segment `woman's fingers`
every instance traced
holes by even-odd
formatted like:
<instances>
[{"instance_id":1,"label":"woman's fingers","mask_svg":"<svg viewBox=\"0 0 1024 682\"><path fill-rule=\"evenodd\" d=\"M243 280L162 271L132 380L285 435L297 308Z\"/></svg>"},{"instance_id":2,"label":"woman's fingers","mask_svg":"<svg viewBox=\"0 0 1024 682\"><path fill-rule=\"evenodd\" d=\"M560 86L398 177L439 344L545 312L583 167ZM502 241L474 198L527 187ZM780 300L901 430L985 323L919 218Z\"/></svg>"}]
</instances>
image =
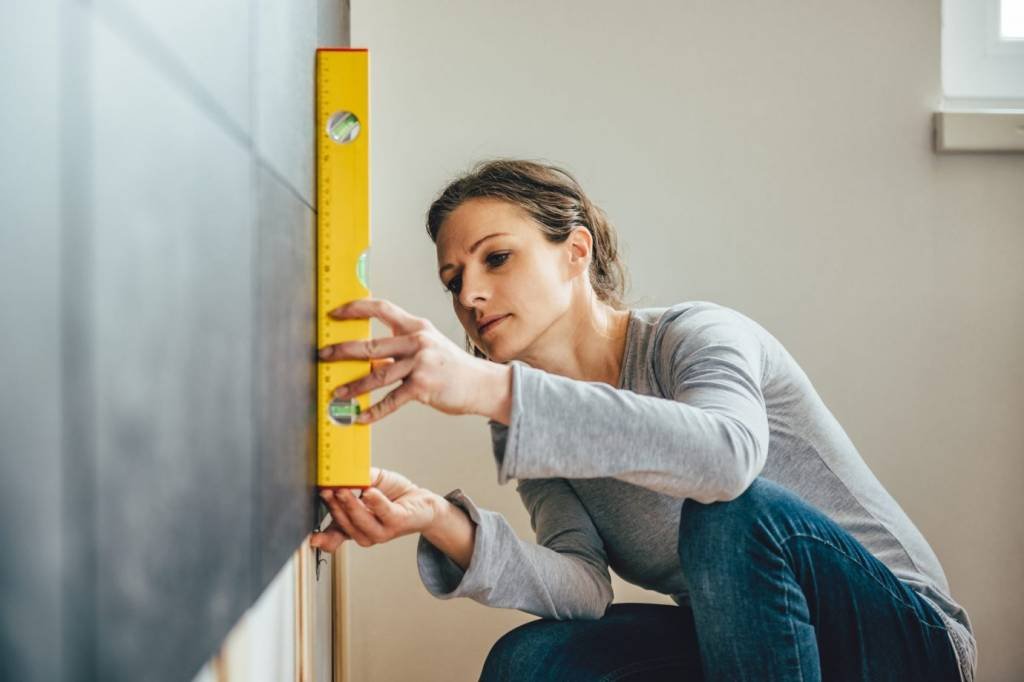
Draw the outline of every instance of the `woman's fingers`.
<instances>
[{"instance_id":1,"label":"woman's fingers","mask_svg":"<svg viewBox=\"0 0 1024 682\"><path fill-rule=\"evenodd\" d=\"M368 546L381 543L391 539L392 535L375 515L351 490L342 489L337 491L328 501L328 505L336 519L344 530L348 534L361 546Z\"/></svg>"},{"instance_id":2,"label":"woman's fingers","mask_svg":"<svg viewBox=\"0 0 1024 682\"><path fill-rule=\"evenodd\" d=\"M398 357L414 354L419 347L419 342L414 335L405 334L397 336L350 340L328 345L319 350L319 359L332 361L348 359L374 359Z\"/></svg>"},{"instance_id":3,"label":"woman's fingers","mask_svg":"<svg viewBox=\"0 0 1024 682\"><path fill-rule=\"evenodd\" d=\"M343 342L324 348L323 355L335 359L371 357L371 376L354 378L349 384L335 387L334 396L348 399L389 383L401 381L401 385L356 418L356 424L369 424L391 414L408 401L415 400L448 414L482 414L490 416L499 411L495 398L499 391L505 391L510 374L508 368L471 356L438 330L429 320L412 316L388 301L373 299L361 299L345 304L329 314L336 319L361 318L367 316L377 317L388 323L396 334L391 338ZM394 357L394 363L372 365L377 356Z\"/></svg>"},{"instance_id":4,"label":"woman's fingers","mask_svg":"<svg viewBox=\"0 0 1024 682\"><path fill-rule=\"evenodd\" d=\"M426 320L410 314L395 304L385 299L364 298L349 302L329 312L328 315L334 319L345 319L374 317L379 319L389 326L395 334L408 334L424 327Z\"/></svg>"},{"instance_id":5,"label":"woman's fingers","mask_svg":"<svg viewBox=\"0 0 1024 682\"><path fill-rule=\"evenodd\" d=\"M332 522L328 528L322 531L313 534L310 543L312 547L330 552L334 552L345 541L351 539L347 534L343 532L336 522Z\"/></svg>"},{"instance_id":6,"label":"woman's fingers","mask_svg":"<svg viewBox=\"0 0 1024 682\"><path fill-rule=\"evenodd\" d=\"M405 476L395 471L371 466L370 469L371 487L364 492L364 501L372 508L366 495L371 490L377 490L390 501L395 500L410 491L416 489L416 485Z\"/></svg>"},{"instance_id":7,"label":"woman's fingers","mask_svg":"<svg viewBox=\"0 0 1024 682\"><path fill-rule=\"evenodd\" d=\"M408 383L404 383L388 393L379 401L373 405L366 411L361 413L357 416L355 421L360 424L370 424L396 411L400 406L413 399L414 395L412 385Z\"/></svg>"},{"instance_id":8,"label":"woman's fingers","mask_svg":"<svg viewBox=\"0 0 1024 682\"><path fill-rule=\"evenodd\" d=\"M411 372L414 365L414 358L407 358L398 362L377 364L372 366L369 374L335 389L334 396L338 398L361 395L377 388L403 380Z\"/></svg>"},{"instance_id":9,"label":"woman's fingers","mask_svg":"<svg viewBox=\"0 0 1024 682\"><path fill-rule=\"evenodd\" d=\"M340 490L337 494L341 496L343 506L353 524L362 533L374 544L384 542L390 539L390 535L381 523L359 498L350 490Z\"/></svg>"},{"instance_id":10,"label":"woman's fingers","mask_svg":"<svg viewBox=\"0 0 1024 682\"><path fill-rule=\"evenodd\" d=\"M330 511L335 523L337 523L347 535L361 546L365 547L374 544L367 535L354 524L342 504L330 490L325 490L321 494Z\"/></svg>"},{"instance_id":11,"label":"woman's fingers","mask_svg":"<svg viewBox=\"0 0 1024 682\"><path fill-rule=\"evenodd\" d=\"M327 535L315 533L314 538L321 538L315 546L336 548L346 539L353 539L361 546L365 547L386 542L406 533L407 517L401 505L394 503L382 490L371 487L364 490L362 498L358 498L349 490L340 490L333 494L328 489L321 493L331 511L333 522L328 530L332 532Z\"/></svg>"},{"instance_id":12,"label":"woman's fingers","mask_svg":"<svg viewBox=\"0 0 1024 682\"><path fill-rule=\"evenodd\" d=\"M393 520L398 506L391 502L388 498L381 490L372 487L364 490L362 498L359 499L373 515L381 522L384 527L389 527L393 525Z\"/></svg>"}]
</instances>

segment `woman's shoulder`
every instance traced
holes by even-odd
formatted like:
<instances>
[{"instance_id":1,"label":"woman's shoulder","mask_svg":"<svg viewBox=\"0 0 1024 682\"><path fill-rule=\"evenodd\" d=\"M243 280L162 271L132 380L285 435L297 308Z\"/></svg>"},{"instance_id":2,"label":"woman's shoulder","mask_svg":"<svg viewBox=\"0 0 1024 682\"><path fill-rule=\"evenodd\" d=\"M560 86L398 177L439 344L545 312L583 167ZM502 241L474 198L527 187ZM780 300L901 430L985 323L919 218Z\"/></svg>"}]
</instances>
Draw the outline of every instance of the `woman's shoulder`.
<instances>
[{"instance_id":1,"label":"woman's shoulder","mask_svg":"<svg viewBox=\"0 0 1024 682\"><path fill-rule=\"evenodd\" d=\"M656 374L661 375L659 369L672 374L681 365L720 354L734 357L738 354L762 369L766 346L772 345L771 336L761 325L736 308L708 300L688 300L665 306L634 309L634 313L644 326L642 332L636 335L634 342L643 346L641 350L653 367Z\"/></svg>"},{"instance_id":2,"label":"woman's shoulder","mask_svg":"<svg viewBox=\"0 0 1024 682\"><path fill-rule=\"evenodd\" d=\"M682 341L683 337L691 337L700 333L741 334L763 330L760 324L736 308L708 300L688 300L664 306L633 308L633 312L638 319L653 330L651 340L660 344L667 335L670 340Z\"/></svg>"}]
</instances>

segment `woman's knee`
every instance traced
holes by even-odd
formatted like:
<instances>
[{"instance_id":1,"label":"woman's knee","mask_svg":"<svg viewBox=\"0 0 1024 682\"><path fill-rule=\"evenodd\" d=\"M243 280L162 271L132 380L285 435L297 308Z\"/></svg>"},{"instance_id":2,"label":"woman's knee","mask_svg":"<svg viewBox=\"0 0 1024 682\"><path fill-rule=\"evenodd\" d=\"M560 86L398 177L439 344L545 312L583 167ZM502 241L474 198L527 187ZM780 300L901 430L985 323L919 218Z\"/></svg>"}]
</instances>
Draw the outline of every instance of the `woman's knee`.
<instances>
[{"instance_id":1,"label":"woman's knee","mask_svg":"<svg viewBox=\"0 0 1024 682\"><path fill-rule=\"evenodd\" d=\"M680 511L678 551L682 560L689 560L699 551L712 550L717 547L727 547L758 539L757 529L770 524L774 516L786 513L789 500L784 487L770 480L757 477L742 494L731 500L704 504L691 499L685 500Z\"/></svg>"},{"instance_id":2,"label":"woman's knee","mask_svg":"<svg viewBox=\"0 0 1024 682\"><path fill-rule=\"evenodd\" d=\"M545 651L551 648L552 644L554 628L558 628L561 622L548 619L538 619L521 625L509 631L499 638L491 648L485 660L481 676L481 682L495 682L509 680L533 679L534 673L543 669Z\"/></svg>"},{"instance_id":3,"label":"woman's knee","mask_svg":"<svg viewBox=\"0 0 1024 682\"><path fill-rule=\"evenodd\" d=\"M571 620L538 619L521 625L503 635L492 647L485 661L481 681L548 679L573 682L582 680L591 681L619 671L638 668L648 672L646 679L665 679L653 676L655 664L659 670L679 667L694 662L689 652L696 652L696 638L692 612L674 605L635 603L611 604L602 619Z\"/></svg>"}]
</instances>

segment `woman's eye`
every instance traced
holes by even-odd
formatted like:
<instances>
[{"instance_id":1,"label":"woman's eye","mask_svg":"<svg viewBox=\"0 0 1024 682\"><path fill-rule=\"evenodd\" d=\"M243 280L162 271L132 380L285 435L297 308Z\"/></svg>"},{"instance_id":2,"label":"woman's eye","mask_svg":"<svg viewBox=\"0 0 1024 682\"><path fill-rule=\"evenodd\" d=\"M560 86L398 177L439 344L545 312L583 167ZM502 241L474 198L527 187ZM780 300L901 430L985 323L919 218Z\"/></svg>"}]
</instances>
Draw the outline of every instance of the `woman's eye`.
<instances>
[{"instance_id":1,"label":"woman's eye","mask_svg":"<svg viewBox=\"0 0 1024 682\"><path fill-rule=\"evenodd\" d=\"M499 266L505 262L510 254L507 252L500 253L496 253L488 255L488 262L491 262L494 266ZM500 259L497 263L493 262L492 259L496 259L494 258Z\"/></svg>"},{"instance_id":2,"label":"woman's eye","mask_svg":"<svg viewBox=\"0 0 1024 682\"><path fill-rule=\"evenodd\" d=\"M488 255L486 261L493 267L498 267L505 263L511 252L501 252L499 253L493 253ZM458 294L461 287L461 276L456 276L445 286L445 290L453 294Z\"/></svg>"}]
</instances>

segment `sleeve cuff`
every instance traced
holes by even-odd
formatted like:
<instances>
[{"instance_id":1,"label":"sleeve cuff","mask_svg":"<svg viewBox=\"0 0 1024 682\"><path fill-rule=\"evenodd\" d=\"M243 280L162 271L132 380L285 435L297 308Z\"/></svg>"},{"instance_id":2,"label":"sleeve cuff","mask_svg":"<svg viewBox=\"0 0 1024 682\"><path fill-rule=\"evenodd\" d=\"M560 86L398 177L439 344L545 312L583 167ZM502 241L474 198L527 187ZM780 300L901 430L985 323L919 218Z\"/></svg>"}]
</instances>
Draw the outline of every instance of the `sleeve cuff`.
<instances>
[{"instance_id":1,"label":"sleeve cuff","mask_svg":"<svg viewBox=\"0 0 1024 682\"><path fill-rule=\"evenodd\" d=\"M489 420L492 432L492 442L497 471L497 483L503 486L515 477L515 468L520 448L522 421L524 416L523 397L530 379L529 372L535 370L521 361L512 360L508 363L511 369L511 402L508 427L494 420Z\"/></svg>"}]
</instances>

